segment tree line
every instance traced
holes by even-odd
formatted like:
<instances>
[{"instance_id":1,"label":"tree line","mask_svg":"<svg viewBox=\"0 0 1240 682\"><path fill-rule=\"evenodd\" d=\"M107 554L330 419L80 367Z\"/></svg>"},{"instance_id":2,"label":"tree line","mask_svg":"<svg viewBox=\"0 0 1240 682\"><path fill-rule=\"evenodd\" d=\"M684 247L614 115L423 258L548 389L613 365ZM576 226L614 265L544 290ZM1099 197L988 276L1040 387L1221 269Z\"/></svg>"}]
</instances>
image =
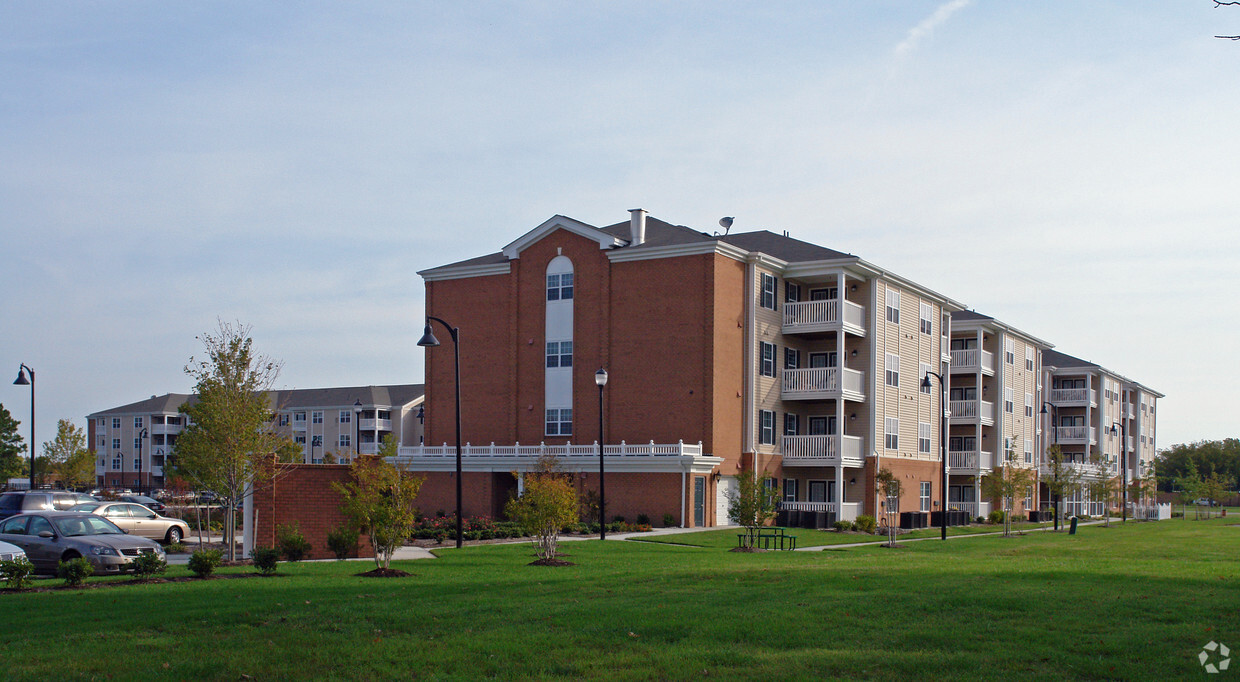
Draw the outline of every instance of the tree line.
<instances>
[{"instance_id":1,"label":"tree line","mask_svg":"<svg viewBox=\"0 0 1240 682\"><path fill-rule=\"evenodd\" d=\"M91 485L95 482L94 456L88 448L86 431L66 419L60 419L57 425L57 432L54 440L43 442L43 454L34 458L34 476L36 485L43 485L53 476L67 488L76 488ZM0 403L0 481L6 481L11 478L28 478L30 474L29 451L18 431L21 422L13 418L10 412Z\"/></svg>"},{"instance_id":2,"label":"tree line","mask_svg":"<svg viewBox=\"0 0 1240 682\"><path fill-rule=\"evenodd\" d=\"M1164 492L1175 492L1181 490L1180 481L1196 476L1205 479L1215 476L1226 491L1236 490L1240 482L1240 439L1229 438L1221 440L1204 440L1186 444L1178 444L1162 451L1155 458L1158 490Z\"/></svg>"}]
</instances>

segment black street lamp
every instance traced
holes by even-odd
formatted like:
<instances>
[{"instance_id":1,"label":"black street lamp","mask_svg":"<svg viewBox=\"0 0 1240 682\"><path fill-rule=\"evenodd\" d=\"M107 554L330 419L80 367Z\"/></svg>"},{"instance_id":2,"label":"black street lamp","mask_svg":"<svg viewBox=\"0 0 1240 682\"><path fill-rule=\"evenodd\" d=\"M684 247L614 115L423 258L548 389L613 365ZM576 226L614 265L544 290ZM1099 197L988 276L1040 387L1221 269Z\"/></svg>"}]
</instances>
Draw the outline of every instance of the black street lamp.
<instances>
[{"instance_id":1,"label":"black street lamp","mask_svg":"<svg viewBox=\"0 0 1240 682\"><path fill-rule=\"evenodd\" d=\"M608 380L608 374L605 369L601 368L593 375L599 390L599 435L598 439L599 445L599 508L600 530L600 540L605 540L606 536L605 505L604 434L603 392Z\"/></svg>"},{"instance_id":2,"label":"black street lamp","mask_svg":"<svg viewBox=\"0 0 1240 682\"><path fill-rule=\"evenodd\" d=\"M317 463L314 454L314 447L322 445L322 435L312 435L310 445L310 463Z\"/></svg>"},{"instance_id":3,"label":"black street lamp","mask_svg":"<svg viewBox=\"0 0 1240 682\"><path fill-rule=\"evenodd\" d=\"M941 540L947 540L947 496L948 492L947 479L946 425L947 406L946 399L946 387L944 378L941 374L928 370L922 380L921 387L927 389L931 388L930 376L934 376L938 379L941 391L940 404L940 443L941 465L941 507L940 512Z\"/></svg>"},{"instance_id":4,"label":"black street lamp","mask_svg":"<svg viewBox=\"0 0 1240 682\"><path fill-rule=\"evenodd\" d=\"M1052 421L1053 439L1053 444L1058 445L1058 422L1057 407L1055 404L1043 401L1040 413L1042 415L1048 414L1047 410L1047 406L1051 407L1053 419ZM1057 492L1052 494L1052 502L1054 510L1054 522L1053 526L1055 531L1059 531L1059 496ZM1058 465L1054 470L1056 487L1058 482ZM1062 453L1060 453L1061 461L1062 463Z\"/></svg>"},{"instance_id":5,"label":"black street lamp","mask_svg":"<svg viewBox=\"0 0 1240 682\"><path fill-rule=\"evenodd\" d=\"M139 432L137 452L137 482L138 494L143 494L142 475L142 458L143 442L148 436L148 430L144 428Z\"/></svg>"},{"instance_id":6,"label":"black street lamp","mask_svg":"<svg viewBox=\"0 0 1240 682\"><path fill-rule=\"evenodd\" d=\"M30 463L30 491L35 489L35 421L35 373L33 369L21 362L19 369L19 374L16 380L14 381L14 385L29 385L31 388L31 411L30 409L31 431L30 442L28 447ZM27 372L30 377L27 379Z\"/></svg>"},{"instance_id":7,"label":"black street lamp","mask_svg":"<svg viewBox=\"0 0 1240 682\"><path fill-rule=\"evenodd\" d=\"M353 408L354 413L355 433L355 440L354 444L356 456L360 456L360 421L362 410L362 404L360 399L356 399Z\"/></svg>"},{"instance_id":8,"label":"black street lamp","mask_svg":"<svg viewBox=\"0 0 1240 682\"><path fill-rule=\"evenodd\" d=\"M1111 434L1113 438L1117 433L1117 425L1119 426L1120 444L1120 465L1122 469L1122 522L1126 523L1127 513L1128 477L1127 478L1128 466L1128 458L1126 438L1126 425L1122 421L1117 423L1113 423L1111 429Z\"/></svg>"},{"instance_id":9,"label":"black street lamp","mask_svg":"<svg viewBox=\"0 0 1240 682\"><path fill-rule=\"evenodd\" d=\"M461 397L459 347L459 328L453 327L443 320L432 316L428 316L423 337L417 342L417 346L428 347L438 347L440 343L433 334L431 324L432 320L440 323L449 333L454 344L455 402L456 407L455 442L456 468L456 546L459 550L462 546L463 530L462 515L462 461L461 438Z\"/></svg>"}]
</instances>

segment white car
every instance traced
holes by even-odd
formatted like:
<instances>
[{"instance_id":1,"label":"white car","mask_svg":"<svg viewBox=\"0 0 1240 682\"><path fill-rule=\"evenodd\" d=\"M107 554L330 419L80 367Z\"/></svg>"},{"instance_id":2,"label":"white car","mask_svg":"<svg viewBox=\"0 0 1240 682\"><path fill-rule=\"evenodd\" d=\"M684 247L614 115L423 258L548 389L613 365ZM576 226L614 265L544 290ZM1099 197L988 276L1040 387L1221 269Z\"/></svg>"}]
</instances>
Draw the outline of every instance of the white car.
<instances>
[{"instance_id":1,"label":"white car","mask_svg":"<svg viewBox=\"0 0 1240 682\"><path fill-rule=\"evenodd\" d=\"M0 561L4 561L15 560L26 557L24 550L17 546L7 542L0 541Z\"/></svg>"}]
</instances>

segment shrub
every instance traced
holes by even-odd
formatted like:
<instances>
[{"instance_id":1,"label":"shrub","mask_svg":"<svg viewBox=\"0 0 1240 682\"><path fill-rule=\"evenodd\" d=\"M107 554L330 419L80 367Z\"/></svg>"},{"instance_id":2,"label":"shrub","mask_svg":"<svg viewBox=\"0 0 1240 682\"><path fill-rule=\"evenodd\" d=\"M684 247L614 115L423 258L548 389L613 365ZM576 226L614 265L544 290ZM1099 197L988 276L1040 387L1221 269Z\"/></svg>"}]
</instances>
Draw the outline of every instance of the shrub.
<instances>
[{"instance_id":1,"label":"shrub","mask_svg":"<svg viewBox=\"0 0 1240 682\"><path fill-rule=\"evenodd\" d=\"M626 520L624 516L620 515L617 515L613 517L613 524L616 523L624 523Z\"/></svg>"},{"instance_id":2,"label":"shrub","mask_svg":"<svg viewBox=\"0 0 1240 682\"><path fill-rule=\"evenodd\" d=\"M675 525L675 517L669 513L665 513L662 518L662 522L663 527L671 527Z\"/></svg>"},{"instance_id":3,"label":"shrub","mask_svg":"<svg viewBox=\"0 0 1240 682\"><path fill-rule=\"evenodd\" d=\"M185 553L187 550L186 546L182 543L171 543L165 547L165 552L169 554L176 554Z\"/></svg>"},{"instance_id":4,"label":"shrub","mask_svg":"<svg viewBox=\"0 0 1240 682\"><path fill-rule=\"evenodd\" d=\"M865 515L859 515L856 520L854 526L855 530L866 533L874 533L876 528L876 520L873 516Z\"/></svg>"},{"instance_id":5,"label":"shrub","mask_svg":"<svg viewBox=\"0 0 1240 682\"><path fill-rule=\"evenodd\" d=\"M834 523L834 528L836 531L843 532L852 530L853 526L852 522L845 520L839 520Z\"/></svg>"},{"instance_id":6,"label":"shrub","mask_svg":"<svg viewBox=\"0 0 1240 682\"><path fill-rule=\"evenodd\" d=\"M1005 510L993 510L988 517L988 522L992 524L1002 524L1005 520Z\"/></svg>"},{"instance_id":7,"label":"shrub","mask_svg":"<svg viewBox=\"0 0 1240 682\"><path fill-rule=\"evenodd\" d=\"M222 562L222 552L219 550L211 549L209 550L198 550L192 553L188 563L189 569L196 575L201 578L209 577Z\"/></svg>"},{"instance_id":8,"label":"shrub","mask_svg":"<svg viewBox=\"0 0 1240 682\"><path fill-rule=\"evenodd\" d=\"M986 523L986 517L982 516L978 516L975 520L976 524L981 524Z\"/></svg>"},{"instance_id":9,"label":"shrub","mask_svg":"<svg viewBox=\"0 0 1240 682\"><path fill-rule=\"evenodd\" d=\"M13 560L0 561L0 577L6 584L9 589L20 590L31 585L34 566L24 555Z\"/></svg>"},{"instance_id":10,"label":"shrub","mask_svg":"<svg viewBox=\"0 0 1240 682\"><path fill-rule=\"evenodd\" d=\"M650 526L650 521L649 516L645 514L639 514L636 518L636 524L641 525Z\"/></svg>"},{"instance_id":11,"label":"shrub","mask_svg":"<svg viewBox=\"0 0 1240 682\"><path fill-rule=\"evenodd\" d=\"M278 548L266 547L256 547L251 551L250 556L254 565L263 575L271 575L275 573L281 552Z\"/></svg>"},{"instance_id":12,"label":"shrub","mask_svg":"<svg viewBox=\"0 0 1240 682\"><path fill-rule=\"evenodd\" d=\"M69 586L78 586L84 583L87 577L93 575L94 569L93 565L84 557L79 557L66 561L60 561L58 567L58 576L65 580L65 584Z\"/></svg>"},{"instance_id":13,"label":"shrub","mask_svg":"<svg viewBox=\"0 0 1240 682\"><path fill-rule=\"evenodd\" d=\"M348 557L351 552L355 551L359 536L358 530L350 526L345 525L337 528L328 533L326 540L329 548L339 561Z\"/></svg>"},{"instance_id":14,"label":"shrub","mask_svg":"<svg viewBox=\"0 0 1240 682\"><path fill-rule=\"evenodd\" d=\"M167 569L168 565L165 559L154 552L142 552L131 563L131 565L135 579L140 580L148 579L156 575L164 573Z\"/></svg>"},{"instance_id":15,"label":"shrub","mask_svg":"<svg viewBox=\"0 0 1240 682\"><path fill-rule=\"evenodd\" d=\"M290 562L297 562L304 558L312 548L310 544L300 532L299 523L295 522L293 524L281 525L277 526L277 537L276 542L281 554Z\"/></svg>"}]
</instances>

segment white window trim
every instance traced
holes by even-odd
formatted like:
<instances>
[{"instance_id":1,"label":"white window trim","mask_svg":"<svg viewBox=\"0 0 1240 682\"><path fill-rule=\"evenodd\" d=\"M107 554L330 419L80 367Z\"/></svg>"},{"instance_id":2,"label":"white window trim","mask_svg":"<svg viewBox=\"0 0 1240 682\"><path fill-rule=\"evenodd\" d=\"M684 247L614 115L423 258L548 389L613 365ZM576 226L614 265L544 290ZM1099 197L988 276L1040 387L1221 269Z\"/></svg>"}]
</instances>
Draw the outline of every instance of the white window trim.
<instances>
[{"instance_id":1,"label":"white window trim","mask_svg":"<svg viewBox=\"0 0 1240 682\"><path fill-rule=\"evenodd\" d=\"M886 450L899 450L899 418L886 417L884 420L884 444Z\"/></svg>"},{"instance_id":2,"label":"white window trim","mask_svg":"<svg viewBox=\"0 0 1240 682\"><path fill-rule=\"evenodd\" d=\"M885 385L895 387L899 387L900 383L900 355L886 352L884 366L885 370L884 381Z\"/></svg>"}]
</instances>

